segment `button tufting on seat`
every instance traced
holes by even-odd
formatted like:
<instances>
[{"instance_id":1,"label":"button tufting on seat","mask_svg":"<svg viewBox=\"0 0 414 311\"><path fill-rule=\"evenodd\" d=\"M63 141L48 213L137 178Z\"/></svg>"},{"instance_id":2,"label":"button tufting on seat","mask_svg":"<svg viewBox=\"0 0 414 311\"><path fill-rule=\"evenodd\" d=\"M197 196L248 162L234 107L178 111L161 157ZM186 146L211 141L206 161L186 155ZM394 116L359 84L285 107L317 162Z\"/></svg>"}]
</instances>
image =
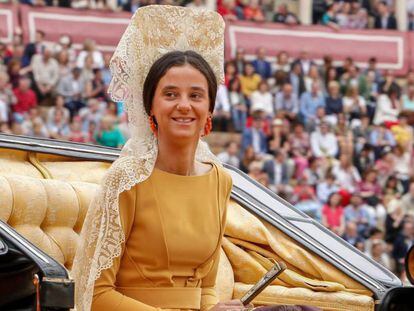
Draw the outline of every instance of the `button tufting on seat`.
<instances>
[{"instance_id":1,"label":"button tufting on seat","mask_svg":"<svg viewBox=\"0 0 414 311\"><path fill-rule=\"evenodd\" d=\"M82 182L66 182L58 180L32 178L19 175L9 175L0 177L0 219L5 221L38 247L70 269L72 265L79 238L79 234L89 205L99 185Z\"/></svg>"}]
</instances>

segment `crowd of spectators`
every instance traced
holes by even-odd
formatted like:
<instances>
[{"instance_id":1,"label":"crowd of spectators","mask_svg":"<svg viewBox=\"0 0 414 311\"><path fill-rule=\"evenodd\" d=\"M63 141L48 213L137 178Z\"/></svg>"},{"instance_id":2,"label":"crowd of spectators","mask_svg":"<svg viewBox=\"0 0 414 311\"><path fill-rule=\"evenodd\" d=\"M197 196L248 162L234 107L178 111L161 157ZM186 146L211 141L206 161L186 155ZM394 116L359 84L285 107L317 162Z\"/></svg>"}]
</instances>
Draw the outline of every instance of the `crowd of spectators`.
<instances>
[{"instance_id":1,"label":"crowd of spectators","mask_svg":"<svg viewBox=\"0 0 414 311\"><path fill-rule=\"evenodd\" d=\"M402 277L404 254L414 241L413 130L414 118L414 71L398 81L391 70L378 70L376 58L369 59L365 70L356 66L352 58L345 59L342 66L336 67L329 56L325 56L323 64L317 65L304 49L296 60L281 50L275 61L268 61L264 48L259 48L254 61L247 61L243 50L239 48L235 58L225 64L225 84L219 87L213 121L214 131L237 133L241 140L229 141L224 151L218 155L221 160L237 167L366 253L375 260L394 270ZM93 40L86 40L81 51L73 50L70 36L63 35L55 45L44 43L45 34L38 30L35 42L24 45L17 34L11 45L0 44L0 132L97 144L112 147L121 147L129 137L127 119L121 104L111 101L106 92L111 79L109 64L110 57L97 50Z\"/></svg>"},{"instance_id":2,"label":"crowd of spectators","mask_svg":"<svg viewBox=\"0 0 414 311\"><path fill-rule=\"evenodd\" d=\"M342 66L335 68L329 56L325 57L323 65L317 65L304 50L298 59L292 60L286 52L281 51L274 62L267 61L264 48L258 48L256 60L246 62L243 49L239 49L234 59L225 64L226 82L219 90L215 111L214 130L240 132L240 140L230 141L223 152L218 155L221 160L239 168L301 210L317 220L373 258L403 277L403 260L408 247L414 243L414 185L413 172L414 71L409 72L407 76L397 80L391 70L378 70L376 58L369 59L366 68L362 69L355 65L352 58L347 58Z\"/></svg>"},{"instance_id":3,"label":"crowd of spectators","mask_svg":"<svg viewBox=\"0 0 414 311\"><path fill-rule=\"evenodd\" d=\"M82 50L78 52L71 47L71 38L64 34L57 43L53 45L44 44L44 35L43 31L37 31L35 42L24 45L21 41L21 37L17 36L12 45L0 44L0 132L18 134L38 137L69 140L76 142L99 144L112 147L121 147L129 136L126 116L122 110L122 105L111 101L106 91L111 79L109 67L110 54L105 55L98 51L93 40L86 40Z\"/></svg>"},{"instance_id":4,"label":"crowd of spectators","mask_svg":"<svg viewBox=\"0 0 414 311\"><path fill-rule=\"evenodd\" d=\"M328 26L334 29L365 29L369 28L382 29L397 29L397 23L394 13L396 0L312 0L312 24L320 24ZM297 25L301 23L295 12L291 8L298 6L297 0L214 0L218 12L227 20L243 20L259 22L272 22L290 25ZM34 6L54 6L81 9L91 9L134 12L140 7L153 4L179 5L204 9L208 7L206 0L18 0L3 0L7 2L15 1ZM407 0L408 30L414 30L414 0Z\"/></svg>"}]
</instances>

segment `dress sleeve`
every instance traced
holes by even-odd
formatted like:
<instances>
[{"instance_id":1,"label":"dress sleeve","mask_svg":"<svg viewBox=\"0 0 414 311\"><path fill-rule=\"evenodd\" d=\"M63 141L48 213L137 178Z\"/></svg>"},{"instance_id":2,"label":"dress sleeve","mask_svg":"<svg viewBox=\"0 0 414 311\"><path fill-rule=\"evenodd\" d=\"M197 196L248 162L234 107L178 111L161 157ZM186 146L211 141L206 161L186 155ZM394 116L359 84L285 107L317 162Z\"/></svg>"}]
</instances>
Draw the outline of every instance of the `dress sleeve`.
<instances>
[{"instance_id":1,"label":"dress sleeve","mask_svg":"<svg viewBox=\"0 0 414 311\"><path fill-rule=\"evenodd\" d=\"M201 290L201 305L200 311L206 311L210 309L219 302L219 299L216 291L215 286L220 258L220 251L217 251L217 253L213 260L213 265L207 275L202 279ZM224 198L222 210L221 221L222 232L224 235L225 226L226 222L227 206L229 202L232 186L232 180L230 176L225 172L220 172L220 177L222 185L219 185L222 187L221 192L224 193Z\"/></svg>"},{"instance_id":2,"label":"dress sleeve","mask_svg":"<svg viewBox=\"0 0 414 311\"><path fill-rule=\"evenodd\" d=\"M122 294L115 289L116 278L120 265L121 259L125 249L125 244L123 244L121 256L114 259L111 267L103 271L100 276L95 282L92 306L91 310L95 311L106 310L128 311L132 310L149 311L158 311L162 309L149 306ZM119 197L119 206L121 222L124 232L126 240L127 241L133 225L135 212L136 200L136 189L135 187L130 190L121 193Z\"/></svg>"}]
</instances>

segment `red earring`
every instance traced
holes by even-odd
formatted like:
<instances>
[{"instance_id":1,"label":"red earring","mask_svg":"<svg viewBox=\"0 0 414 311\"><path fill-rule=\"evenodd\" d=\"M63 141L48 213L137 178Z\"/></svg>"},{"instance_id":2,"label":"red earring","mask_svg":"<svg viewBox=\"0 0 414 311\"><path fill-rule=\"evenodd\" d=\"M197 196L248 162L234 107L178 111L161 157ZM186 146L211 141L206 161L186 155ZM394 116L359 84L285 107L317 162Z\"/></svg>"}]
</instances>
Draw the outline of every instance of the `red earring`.
<instances>
[{"instance_id":1,"label":"red earring","mask_svg":"<svg viewBox=\"0 0 414 311\"><path fill-rule=\"evenodd\" d=\"M152 116L149 116L149 121L151 130L155 136L156 137L157 137L158 131L157 132L157 127L154 121L154 116L150 115Z\"/></svg>"},{"instance_id":2,"label":"red earring","mask_svg":"<svg viewBox=\"0 0 414 311\"><path fill-rule=\"evenodd\" d=\"M212 118L210 115L207 119L207 121L204 128L204 134L201 136L205 136L209 135L212 129Z\"/></svg>"}]
</instances>

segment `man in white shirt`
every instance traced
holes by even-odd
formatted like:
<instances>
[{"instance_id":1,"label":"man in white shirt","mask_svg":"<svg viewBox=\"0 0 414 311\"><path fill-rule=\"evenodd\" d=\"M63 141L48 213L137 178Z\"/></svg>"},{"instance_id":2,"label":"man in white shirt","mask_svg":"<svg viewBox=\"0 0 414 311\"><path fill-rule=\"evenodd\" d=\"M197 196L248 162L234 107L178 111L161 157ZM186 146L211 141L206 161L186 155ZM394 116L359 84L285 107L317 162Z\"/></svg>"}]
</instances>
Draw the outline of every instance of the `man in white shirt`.
<instances>
[{"instance_id":1,"label":"man in white shirt","mask_svg":"<svg viewBox=\"0 0 414 311\"><path fill-rule=\"evenodd\" d=\"M294 120L299 110L299 103L298 99L293 93L293 88L291 84L289 83L285 83L282 88L282 90L277 93L275 99L275 112L277 113L282 112L288 116L288 118Z\"/></svg>"},{"instance_id":2,"label":"man in white shirt","mask_svg":"<svg viewBox=\"0 0 414 311\"><path fill-rule=\"evenodd\" d=\"M324 121L320 125L318 129L312 133L310 138L311 142L311 148L312 152L315 157L335 157L338 152L338 144L336 136L330 132L328 123Z\"/></svg>"},{"instance_id":3,"label":"man in white shirt","mask_svg":"<svg viewBox=\"0 0 414 311\"><path fill-rule=\"evenodd\" d=\"M213 114L213 124L215 129L226 132L231 119L231 108L227 89L225 85L219 85L217 92L215 106Z\"/></svg>"},{"instance_id":4,"label":"man in white shirt","mask_svg":"<svg viewBox=\"0 0 414 311\"><path fill-rule=\"evenodd\" d=\"M49 47L45 47L42 54L37 54L32 57L31 63L32 71L36 85L37 91L40 101L51 95L60 77L59 74L59 65L56 59L52 58L52 51Z\"/></svg>"}]
</instances>

